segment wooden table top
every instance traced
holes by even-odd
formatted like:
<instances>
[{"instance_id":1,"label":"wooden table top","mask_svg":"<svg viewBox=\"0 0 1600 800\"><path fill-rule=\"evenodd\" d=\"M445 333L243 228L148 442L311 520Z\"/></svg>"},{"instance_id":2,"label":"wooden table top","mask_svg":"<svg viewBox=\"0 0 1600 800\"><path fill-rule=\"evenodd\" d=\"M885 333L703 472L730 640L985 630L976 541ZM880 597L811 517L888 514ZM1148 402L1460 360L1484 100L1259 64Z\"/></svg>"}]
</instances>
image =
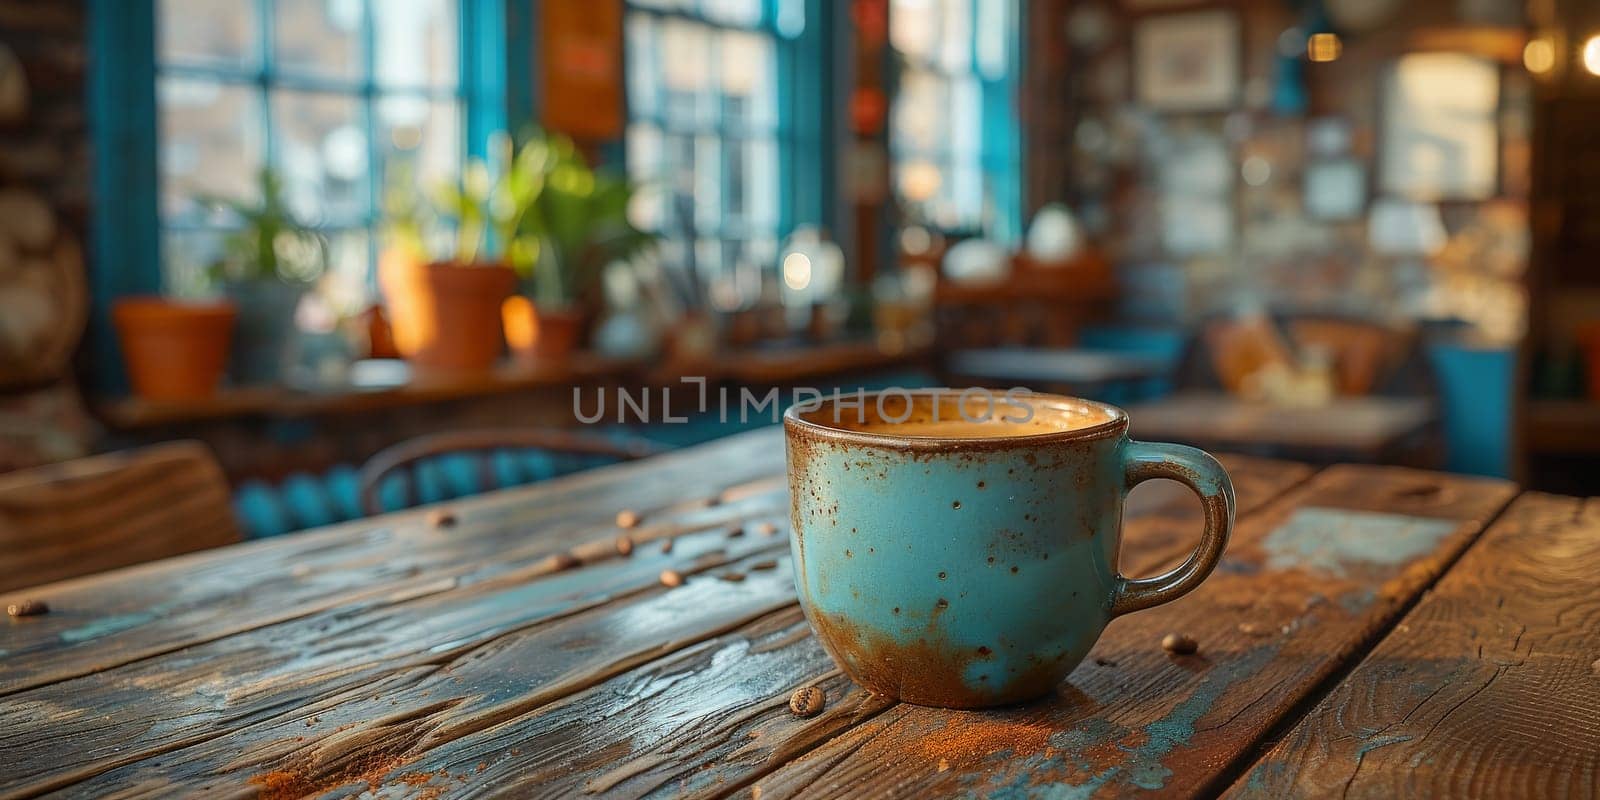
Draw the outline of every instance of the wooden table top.
<instances>
[{"instance_id":1,"label":"wooden table top","mask_svg":"<svg viewBox=\"0 0 1600 800\"><path fill-rule=\"evenodd\" d=\"M1221 449L1272 446L1292 450L1341 452L1371 456L1432 423L1436 417L1430 402L1421 398L1365 397L1337 397L1328 404L1314 407L1289 407L1249 401L1225 393L1185 392L1129 408L1133 435L1144 440L1196 443Z\"/></svg>"},{"instance_id":2,"label":"wooden table top","mask_svg":"<svg viewBox=\"0 0 1600 800\"><path fill-rule=\"evenodd\" d=\"M1240 521L1222 566L1199 590L1173 603L1118 619L1053 698L1001 711L959 712L891 703L854 688L831 663L799 614L789 569L781 434L769 428L663 456L437 508L219 550L1 596L48 601L50 614L0 621L0 796L381 796L1097 797L1130 794L1322 797L1345 788L1354 796L1595 796L1600 787L1600 507L1565 498L1517 494L1507 482L1368 465L1316 468L1266 459L1225 457L1239 492ZM1198 536L1198 503L1169 483L1146 485L1131 500L1121 559L1125 573L1148 574L1186 554ZM826 693L826 711L803 720L787 709L790 693L813 684ZM1198 654L1172 657L1158 643L1170 631L1197 639ZM617 545L617 512L642 514L625 555ZM657 578L667 568L687 577L671 588Z\"/></svg>"}]
</instances>

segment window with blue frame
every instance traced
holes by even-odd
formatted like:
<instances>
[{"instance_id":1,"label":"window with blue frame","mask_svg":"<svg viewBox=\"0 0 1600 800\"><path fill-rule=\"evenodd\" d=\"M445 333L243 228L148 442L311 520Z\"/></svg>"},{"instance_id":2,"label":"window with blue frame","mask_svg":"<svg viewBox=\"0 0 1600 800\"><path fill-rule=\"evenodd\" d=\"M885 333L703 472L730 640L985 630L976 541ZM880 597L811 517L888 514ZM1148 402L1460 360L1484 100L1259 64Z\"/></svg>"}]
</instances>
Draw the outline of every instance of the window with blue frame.
<instances>
[{"instance_id":1,"label":"window with blue frame","mask_svg":"<svg viewBox=\"0 0 1600 800\"><path fill-rule=\"evenodd\" d=\"M818 85L796 92L797 57L812 13L805 0L630 0L625 25L628 119L625 156L629 173L643 187L631 211L636 226L662 234L660 254L665 265L685 272L725 308L741 304L728 294L747 294L759 287L761 270L775 270L780 239L797 221L820 222L818 208L797 208L795 198L818 194L795 185L798 169L820 169L822 136L813 121L796 121L822 101Z\"/></svg>"},{"instance_id":2,"label":"window with blue frame","mask_svg":"<svg viewBox=\"0 0 1600 800\"><path fill-rule=\"evenodd\" d=\"M205 268L216 260L231 219L204 200L209 197L255 200L259 197L258 172L268 166L281 178L286 201L298 215L325 230L330 243L331 271L325 293L347 311L365 300L381 211L385 170L402 159L417 185L427 187L458 173L464 156L464 117L470 97L463 82L461 0L159 0L155 5L156 144L162 278L168 293L184 294L201 287Z\"/></svg>"},{"instance_id":3,"label":"window with blue frame","mask_svg":"<svg viewBox=\"0 0 1600 800\"><path fill-rule=\"evenodd\" d=\"M1020 57L1020 8L1017 0L892 0L890 8L890 44L897 58L897 89L891 105L889 136L895 194L905 222L948 231L981 232L1000 241L1014 242L1021 233L1021 152L1016 99Z\"/></svg>"}]
</instances>

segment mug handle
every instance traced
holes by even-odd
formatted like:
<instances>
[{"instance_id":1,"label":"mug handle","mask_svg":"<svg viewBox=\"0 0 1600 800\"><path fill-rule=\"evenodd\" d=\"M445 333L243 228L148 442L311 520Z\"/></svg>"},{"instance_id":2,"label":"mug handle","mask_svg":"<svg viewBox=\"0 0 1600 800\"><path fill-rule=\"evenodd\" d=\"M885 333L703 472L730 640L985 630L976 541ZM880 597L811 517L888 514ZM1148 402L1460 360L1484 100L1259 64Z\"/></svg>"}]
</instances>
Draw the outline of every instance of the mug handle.
<instances>
[{"instance_id":1,"label":"mug handle","mask_svg":"<svg viewBox=\"0 0 1600 800\"><path fill-rule=\"evenodd\" d=\"M1234 524L1235 496L1231 480L1223 466L1211 455L1196 448L1175 444L1128 441L1123 452L1126 491L1147 480L1161 478L1176 480L1191 489L1201 500L1204 511L1204 529L1199 545L1180 566L1155 577L1130 579L1118 574L1115 580L1110 611L1112 617L1148 608L1176 599L1196 588L1213 570L1223 554Z\"/></svg>"}]
</instances>

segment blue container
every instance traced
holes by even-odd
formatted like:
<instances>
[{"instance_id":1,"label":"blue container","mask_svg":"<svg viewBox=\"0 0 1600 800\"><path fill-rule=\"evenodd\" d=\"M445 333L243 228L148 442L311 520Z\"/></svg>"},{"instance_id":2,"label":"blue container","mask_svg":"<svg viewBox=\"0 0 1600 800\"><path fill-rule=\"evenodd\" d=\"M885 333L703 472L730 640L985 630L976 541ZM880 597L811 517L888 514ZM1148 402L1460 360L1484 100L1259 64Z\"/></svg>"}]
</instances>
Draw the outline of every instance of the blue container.
<instances>
[{"instance_id":1,"label":"blue container","mask_svg":"<svg viewBox=\"0 0 1600 800\"><path fill-rule=\"evenodd\" d=\"M1428 350L1439 384L1440 408L1447 447L1447 468L1454 472L1496 477L1509 477L1511 464L1511 441L1513 386L1515 378L1515 353L1509 348L1480 348L1451 343L1432 345Z\"/></svg>"}]
</instances>

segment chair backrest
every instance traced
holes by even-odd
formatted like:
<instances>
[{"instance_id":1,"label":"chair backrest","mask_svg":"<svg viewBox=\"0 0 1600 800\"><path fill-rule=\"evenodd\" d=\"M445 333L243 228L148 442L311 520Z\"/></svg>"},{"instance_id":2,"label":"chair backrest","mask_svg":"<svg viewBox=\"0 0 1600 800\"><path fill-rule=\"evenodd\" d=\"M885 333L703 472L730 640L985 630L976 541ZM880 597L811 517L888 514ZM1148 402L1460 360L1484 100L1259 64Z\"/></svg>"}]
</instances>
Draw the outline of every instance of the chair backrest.
<instances>
[{"instance_id":1,"label":"chair backrest","mask_svg":"<svg viewBox=\"0 0 1600 800\"><path fill-rule=\"evenodd\" d=\"M242 540L232 511L227 480L206 446L197 442L176 442L143 449L90 457L0 475L0 591L22 588L229 544Z\"/></svg>"},{"instance_id":2,"label":"chair backrest","mask_svg":"<svg viewBox=\"0 0 1600 800\"><path fill-rule=\"evenodd\" d=\"M611 458L621 461L632 460L662 452L663 448L642 439L592 435L566 431L514 428L510 429L456 431L425 435L387 448L370 458L359 473L360 497L366 514L379 514L386 510L379 493L383 485L391 476L403 475L405 488L404 507L421 503L418 468L427 462L460 455L476 456L478 477L476 491L486 491L507 485L500 478L494 455L506 451L539 450L562 454Z\"/></svg>"},{"instance_id":3,"label":"chair backrest","mask_svg":"<svg viewBox=\"0 0 1600 800\"><path fill-rule=\"evenodd\" d=\"M1320 347L1332 356L1338 393L1346 395L1364 395L1383 391L1391 381L1396 371L1410 358L1414 358L1413 349L1416 343L1415 330L1370 320L1323 317L1302 317L1289 320L1287 326L1295 347Z\"/></svg>"}]
</instances>

